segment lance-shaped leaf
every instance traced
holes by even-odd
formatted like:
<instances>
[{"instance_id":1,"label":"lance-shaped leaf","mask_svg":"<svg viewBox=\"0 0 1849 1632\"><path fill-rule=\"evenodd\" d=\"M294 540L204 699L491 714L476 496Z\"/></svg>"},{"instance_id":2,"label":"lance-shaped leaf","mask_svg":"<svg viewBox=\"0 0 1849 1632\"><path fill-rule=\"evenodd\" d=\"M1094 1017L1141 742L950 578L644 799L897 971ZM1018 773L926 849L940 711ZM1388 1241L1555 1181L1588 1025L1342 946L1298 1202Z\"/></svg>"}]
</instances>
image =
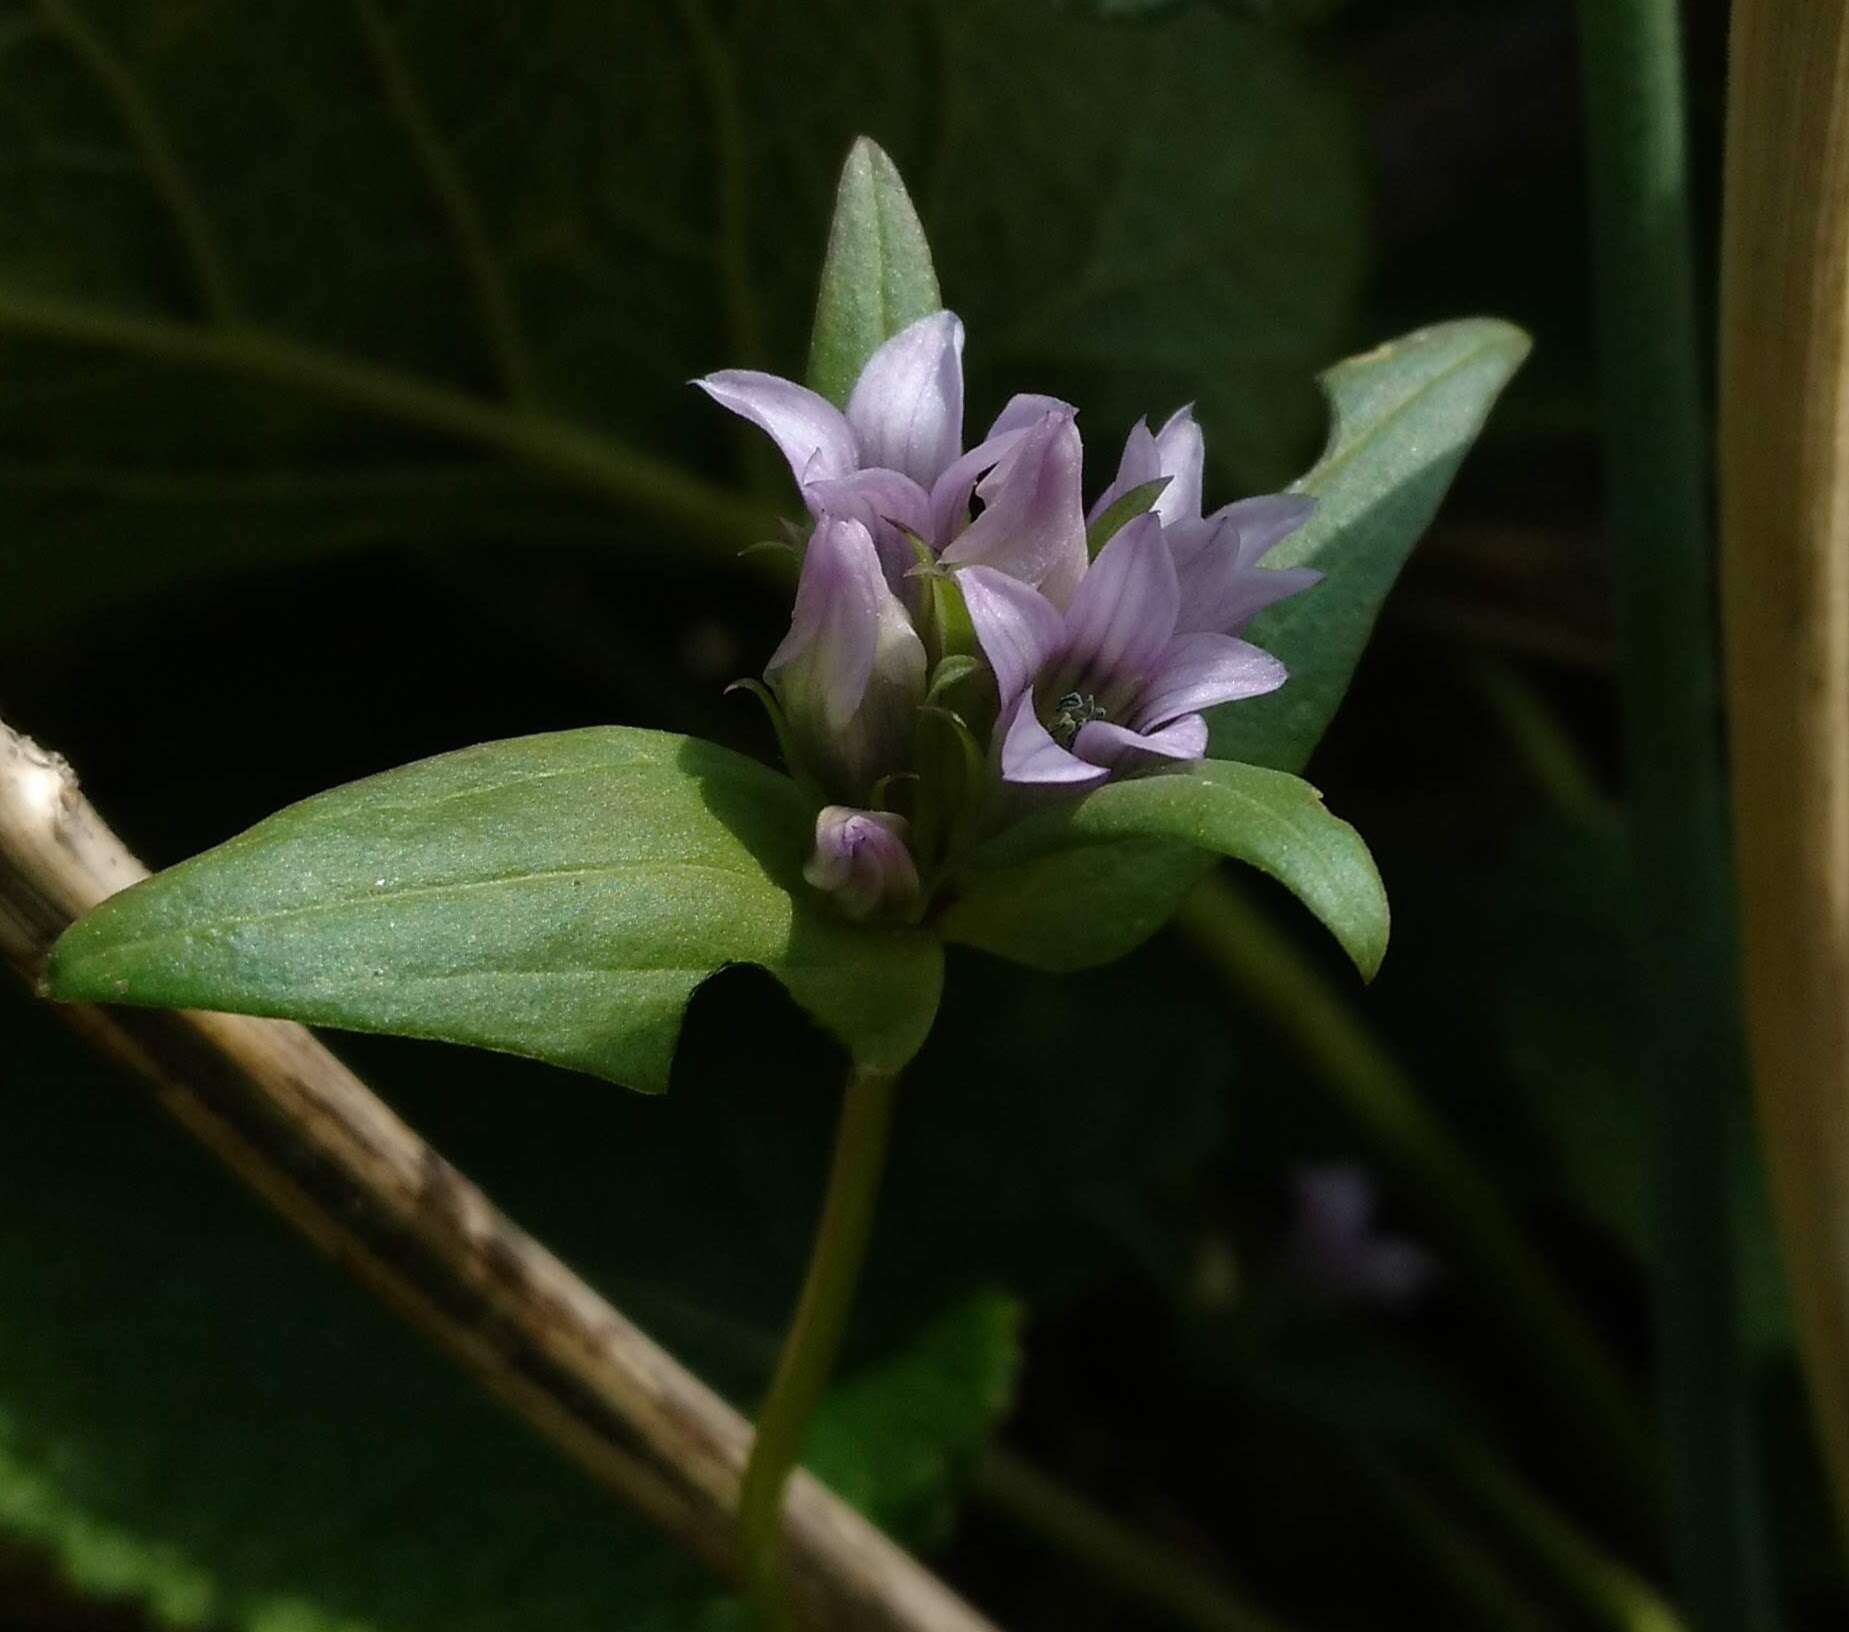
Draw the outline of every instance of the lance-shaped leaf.
<instances>
[{"instance_id":1,"label":"lance-shaped leaf","mask_svg":"<svg viewBox=\"0 0 1849 1632\"><path fill-rule=\"evenodd\" d=\"M966 942L1040 968L1069 971L1120 956L1158 929L1217 854L1246 862L1285 885L1323 922L1368 979L1384 958L1389 928L1387 896L1369 852L1356 830L1327 811L1317 790L1294 776L1246 764L1202 762L1184 771L1109 784L1072 803L1022 822L978 852L939 928L947 939Z\"/></svg>"},{"instance_id":2,"label":"lance-shaped leaf","mask_svg":"<svg viewBox=\"0 0 1849 1632\"><path fill-rule=\"evenodd\" d=\"M612 726L506 741L454 752L319 795L103 904L59 941L48 975L58 999L252 1012L353 1029L449 1040L534 1057L652 1092L665 1088L684 1007L700 982L728 963L760 964L860 1060L897 1067L917 1049L935 1012L942 962L936 942L916 932L856 928L838 921L800 879L815 812L792 782L749 759L698 740Z\"/></svg>"},{"instance_id":3,"label":"lance-shaped leaf","mask_svg":"<svg viewBox=\"0 0 1849 1632\"><path fill-rule=\"evenodd\" d=\"M925 232L895 163L873 140L862 136L853 145L841 175L820 286L807 373L809 386L843 408L866 361L880 345L916 319L940 309L943 304Z\"/></svg>"},{"instance_id":4,"label":"lance-shaped leaf","mask_svg":"<svg viewBox=\"0 0 1849 1632\"><path fill-rule=\"evenodd\" d=\"M1339 364L1322 377L1333 419L1327 450L1294 490L1313 494L1320 502L1308 523L1265 556L1266 567L1309 566L1327 575L1317 587L1258 615L1247 637L1283 660L1291 676L1277 693L1223 707L1211 715L1210 755L1295 771L1304 765L1332 718L1370 636L1381 606L1412 548L1431 522L1464 455L1501 391L1529 352L1528 336L1503 321L1473 318L1424 329Z\"/></svg>"}]
</instances>

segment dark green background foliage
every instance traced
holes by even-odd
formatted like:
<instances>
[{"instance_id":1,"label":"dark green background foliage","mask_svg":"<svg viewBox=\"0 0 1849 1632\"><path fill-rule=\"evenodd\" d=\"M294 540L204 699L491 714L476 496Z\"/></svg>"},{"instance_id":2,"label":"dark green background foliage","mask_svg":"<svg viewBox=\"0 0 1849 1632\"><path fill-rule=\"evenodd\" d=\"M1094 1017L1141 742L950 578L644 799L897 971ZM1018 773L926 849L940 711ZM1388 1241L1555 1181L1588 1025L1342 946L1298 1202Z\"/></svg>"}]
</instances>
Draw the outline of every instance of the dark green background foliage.
<instances>
[{"instance_id":1,"label":"dark green background foliage","mask_svg":"<svg viewBox=\"0 0 1849 1632\"><path fill-rule=\"evenodd\" d=\"M785 501L780 477L683 382L727 363L801 371L829 196L850 137L866 130L897 157L927 218L946 298L969 322L973 424L1019 387L1081 402L1097 486L1132 418L1199 400L1218 501L1308 469L1320 438L1312 375L1347 352L1438 319L1494 311L1532 330L1538 349L1404 580L1310 775L1374 848L1395 904L1394 949L1366 993L1278 891L1258 900L1394 1052L1644 1388L1653 1251L1630 877L1606 800L1616 755L1587 371L1570 10L1563 0L1133 7L975 0L248 5L172 0L0 1L0 712L77 762L97 803L152 862L173 863L324 787L471 742L613 722L695 734L768 758L762 724L721 686L764 661L784 600L730 554ZM1590 1624L1527 1545L1461 1478L1459 1440L1489 1452L1615 1557L1660 1580L1653 1532L1565 1447L1421 1197L1279 1036L1272 1011L1217 979L1179 937L1160 937L1123 963L1068 978L1026 973L964 947L950 959L943 1022L908 1083L865 1303L812 1460L1012 1629L1159 1626L967 1493L991 1433L1305 1630L1493 1623L1429 1544L1435 1511L1490 1564L1513 1627ZM254 1632L732 1628L737 1611L312 1256L22 994L0 998L0 1622L48 1632L177 1623ZM735 970L695 996L668 1094L650 1099L511 1058L367 1037L338 1046L437 1146L702 1373L748 1405L788 1312L816 1203L839 1057L766 976ZM1745 1255L1774 1535L1794 1627L1842 1616L1763 1214ZM1423 1239L1441 1276L1405 1310L1327 1304L1292 1265L1291 1175L1329 1159L1373 1169L1389 1229ZM511 398L652 463L576 464L505 435ZM1711 155L1718 7L1693 7L1699 151ZM662 496L662 469L744 496L720 515Z\"/></svg>"}]
</instances>

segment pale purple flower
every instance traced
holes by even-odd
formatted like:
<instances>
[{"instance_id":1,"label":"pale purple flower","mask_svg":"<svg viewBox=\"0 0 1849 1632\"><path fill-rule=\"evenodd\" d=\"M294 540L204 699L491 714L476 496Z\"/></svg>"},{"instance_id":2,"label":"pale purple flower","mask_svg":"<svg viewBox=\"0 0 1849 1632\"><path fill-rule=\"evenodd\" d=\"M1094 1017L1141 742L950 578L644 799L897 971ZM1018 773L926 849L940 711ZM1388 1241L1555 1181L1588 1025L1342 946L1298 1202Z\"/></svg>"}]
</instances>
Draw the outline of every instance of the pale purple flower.
<instances>
[{"instance_id":1,"label":"pale purple flower","mask_svg":"<svg viewBox=\"0 0 1849 1632\"><path fill-rule=\"evenodd\" d=\"M817 817L814 850L803 871L807 882L830 895L838 909L853 920L875 915L902 915L916 903L921 885L908 845L909 823L899 815L830 804Z\"/></svg>"},{"instance_id":2,"label":"pale purple flower","mask_svg":"<svg viewBox=\"0 0 1849 1632\"><path fill-rule=\"evenodd\" d=\"M908 533L949 565L983 564L1040 587L1058 605L1068 602L1086 563L1080 441L1074 408L1053 398L1028 394L1013 397L976 448L963 452L963 326L953 313L942 310L913 322L874 351L855 384L844 412L808 388L765 372L727 369L695 382L716 401L765 430L783 452L811 514L852 517L870 529L891 584L908 595L916 559ZM972 522L972 495L984 505Z\"/></svg>"},{"instance_id":3,"label":"pale purple flower","mask_svg":"<svg viewBox=\"0 0 1849 1632\"><path fill-rule=\"evenodd\" d=\"M925 692L927 654L908 614L889 586L867 528L856 520L824 516L808 544L795 599L790 630L766 666L765 677L781 706L795 754L830 794L850 799L864 798L878 778L901 770L908 755L916 712Z\"/></svg>"},{"instance_id":4,"label":"pale purple flower","mask_svg":"<svg viewBox=\"0 0 1849 1632\"><path fill-rule=\"evenodd\" d=\"M1365 1171L1352 1165L1334 1164L1301 1168L1293 1178L1296 1212L1289 1253L1296 1272L1317 1292L1334 1300L1401 1305L1423 1294L1437 1276L1438 1266L1429 1253L1411 1241L1379 1232L1374 1225L1377 1190Z\"/></svg>"},{"instance_id":5,"label":"pale purple flower","mask_svg":"<svg viewBox=\"0 0 1849 1632\"><path fill-rule=\"evenodd\" d=\"M1261 695L1279 687L1287 676L1283 665L1270 655L1231 634L1184 628L1177 571L1158 518L1148 514L1129 521L1091 563L1064 613L1037 590L988 566L967 567L957 574L976 636L995 674L1002 707L996 728L1003 780L1020 784L1097 785L1111 776L1202 757L1209 732L1201 711L1220 703Z\"/></svg>"},{"instance_id":6,"label":"pale purple flower","mask_svg":"<svg viewBox=\"0 0 1849 1632\"><path fill-rule=\"evenodd\" d=\"M1181 591L1180 632L1203 630L1238 633L1259 610L1315 585L1323 575L1309 568L1263 568L1259 560L1312 514L1316 500L1303 494L1264 495L1228 504L1207 517L1202 516L1204 439L1190 408L1183 407L1152 435L1145 420L1138 422L1127 439L1117 477L1094 504L1089 519L1094 520L1131 490L1162 478L1168 481L1152 506L1174 559Z\"/></svg>"}]
</instances>

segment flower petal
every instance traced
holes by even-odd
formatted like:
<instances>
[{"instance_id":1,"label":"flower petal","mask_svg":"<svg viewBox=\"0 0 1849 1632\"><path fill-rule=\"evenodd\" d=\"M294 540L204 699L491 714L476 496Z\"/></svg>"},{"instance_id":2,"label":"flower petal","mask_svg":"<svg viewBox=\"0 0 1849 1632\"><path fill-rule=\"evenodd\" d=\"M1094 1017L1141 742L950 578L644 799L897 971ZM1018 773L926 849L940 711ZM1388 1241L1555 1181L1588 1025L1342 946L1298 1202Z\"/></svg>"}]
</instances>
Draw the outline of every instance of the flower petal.
<instances>
[{"instance_id":1,"label":"flower petal","mask_svg":"<svg viewBox=\"0 0 1849 1632\"><path fill-rule=\"evenodd\" d=\"M879 639L879 594L889 594L869 530L858 520L825 516L816 528L805 553L792 612L791 627L764 670L792 719L800 712L838 732L845 729L865 694Z\"/></svg>"},{"instance_id":2,"label":"flower petal","mask_svg":"<svg viewBox=\"0 0 1849 1632\"><path fill-rule=\"evenodd\" d=\"M1088 525L1095 522L1115 502L1129 492L1162 476L1155 439L1148 426L1147 418L1141 418L1132 428L1127 438L1116 476L1100 495L1087 514Z\"/></svg>"},{"instance_id":3,"label":"flower petal","mask_svg":"<svg viewBox=\"0 0 1849 1632\"><path fill-rule=\"evenodd\" d=\"M1306 523L1318 505L1315 496L1299 493L1284 493L1251 497L1223 507L1206 520L1217 528L1232 527L1236 530L1238 559L1242 565L1254 565L1285 537Z\"/></svg>"},{"instance_id":4,"label":"flower petal","mask_svg":"<svg viewBox=\"0 0 1849 1632\"><path fill-rule=\"evenodd\" d=\"M905 597L907 578L918 560L902 529L928 540L931 526L929 497L917 483L896 471L870 467L847 476L806 483L802 489L805 502L815 516L832 515L856 520L869 528L890 584Z\"/></svg>"},{"instance_id":5,"label":"flower petal","mask_svg":"<svg viewBox=\"0 0 1849 1632\"><path fill-rule=\"evenodd\" d=\"M975 521L944 549L941 558L949 565L978 564L989 565L1036 586L1051 579L1063 595L1084 571L1086 557L1085 526L1081 495L1082 448L1074 416L1063 410L1049 413L1022 437L977 487L986 507Z\"/></svg>"},{"instance_id":6,"label":"flower petal","mask_svg":"<svg viewBox=\"0 0 1849 1632\"><path fill-rule=\"evenodd\" d=\"M1325 575L1311 568L1228 567L1224 559L1215 554L1197 558L1193 564L1179 572L1182 586L1182 612L1177 624L1180 632L1208 631L1239 633L1257 612L1315 586Z\"/></svg>"},{"instance_id":7,"label":"flower petal","mask_svg":"<svg viewBox=\"0 0 1849 1632\"><path fill-rule=\"evenodd\" d=\"M1074 740L1074 751L1082 758L1118 774L1153 768L1167 762L1199 760L1204 754L1208 739L1208 726L1200 715L1187 715L1152 731L1138 731L1106 721L1091 721L1081 727Z\"/></svg>"},{"instance_id":8,"label":"flower petal","mask_svg":"<svg viewBox=\"0 0 1849 1632\"><path fill-rule=\"evenodd\" d=\"M978 566L961 569L956 575L977 639L994 672L1004 708L1018 694L1031 691L1038 676L1057 656L1065 644L1065 622L1058 610L1036 590L1017 579L992 568Z\"/></svg>"},{"instance_id":9,"label":"flower petal","mask_svg":"<svg viewBox=\"0 0 1849 1632\"><path fill-rule=\"evenodd\" d=\"M994 466L1049 414L1061 413L1075 416L1077 410L1059 399L1035 394L1018 394L1010 400L978 446L953 461L938 478L932 488L933 531L930 542L940 550L967 524L971 497L979 477Z\"/></svg>"},{"instance_id":10,"label":"flower petal","mask_svg":"<svg viewBox=\"0 0 1849 1632\"><path fill-rule=\"evenodd\" d=\"M1082 785L1103 783L1109 773L1103 766L1083 760L1058 745L1036 716L1032 691L1022 695L1009 722L1000 755L1003 780L1018 784Z\"/></svg>"},{"instance_id":11,"label":"flower petal","mask_svg":"<svg viewBox=\"0 0 1849 1632\"><path fill-rule=\"evenodd\" d=\"M1262 556L1307 520L1317 502L1310 495L1280 494L1255 497L1225 507L1195 527L1168 531L1183 586L1182 630L1238 631L1257 611L1312 586L1323 576L1311 568L1263 568L1257 564Z\"/></svg>"},{"instance_id":12,"label":"flower petal","mask_svg":"<svg viewBox=\"0 0 1849 1632\"><path fill-rule=\"evenodd\" d=\"M832 804L823 808L817 816L814 848L803 870L807 882L830 895L843 914L858 920L882 909L901 910L916 900L921 886L908 845L909 824L902 816Z\"/></svg>"},{"instance_id":13,"label":"flower petal","mask_svg":"<svg viewBox=\"0 0 1849 1632\"><path fill-rule=\"evenodd\" d=\"M884 342L867 361L849 397L845 413L865 464L899 471L927 489L957 457L962 447L964 327L954 313L940 311L918 319Z\"/></svg>"},{"instance_id":14,"label":"flower petal","mask_svg":"<svg viewBox=\"0 0 1849 1632\"><path fill-rule=\"evenodd\" d=\"M1090 564L1073 597L1067 619L1069 637L1067 659L1081 688L1101 695L1132 696L1172 640L1179 608L1179 590L1175 569L1157 519L1147 513L1128 522Z\"/></svg>"},{"instance_id":15,"label":"flower petal","mask_svg":"<svg viewBox=\"0 0 1849 1632\"><path fill-rule=\"evenodd\" d=\"M1176 411L1154 437L1158 466L1157 473L1172 478L1153 509L1165 524L1195 520L1201 517L1204 465L1204 437L1193 415L1191 404Z\"/></svg>"},{"instance_id":16,"label":"flower petal","mask_svg":"<svg viewBox=\"0 0 1849 1632\"><path fill-rule=\"evenodd\" d=\"M1197 632L1179 636L1168 646L1137 699L1130 723L1146 731L1219 704L1269 693L1284 684L1288 672L1281 661L1252 644L1227 635L1210 632Z\"/></svg>"},{"instance_id":17,"label":"flower petal","mask_svg":"<svg viewBox=\"0 0 1849 1632\"><path fill-rule=\"evenodd\" d=\"M692 382L722 406L757 425L771 436L783 453L799 485L810 481L847 475L861 464L854 434L842 413L817 393L781 377L750 370L725 370Z\"/></svg>"}]
</instances>

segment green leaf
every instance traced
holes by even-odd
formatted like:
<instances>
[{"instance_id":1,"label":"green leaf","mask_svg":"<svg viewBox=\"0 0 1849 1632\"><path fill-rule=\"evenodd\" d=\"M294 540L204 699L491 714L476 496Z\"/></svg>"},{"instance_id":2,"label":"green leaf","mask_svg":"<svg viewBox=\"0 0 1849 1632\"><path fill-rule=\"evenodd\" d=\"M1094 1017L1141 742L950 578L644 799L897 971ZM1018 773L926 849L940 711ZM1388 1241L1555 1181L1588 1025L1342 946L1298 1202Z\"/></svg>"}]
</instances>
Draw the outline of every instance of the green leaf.
<instances>
[{"instance_id":1,"label":"green leaf","mask_svg":"<svg viewBox=\"0 0 1849 1632\"><path fill-rule=\"evenodd\" d=\"M1087 527L1086 540L1088 553L1093 559L1127 522L1151 510L1171 481L1169 477L1161 477L1133 488L1119 497Z\"/></svg>"},{"instance_id":2,"label":"green leaf","mask_svg":"<svg viewBox=\"0 0 1849 1632\"><path fill-rule=\"evenodd\" d=\"M554 1632L602 1626L630 1632L748 1632L753 1622L705 1570L653 1534L246 1196L201 1149L19 996L0 991L9 1063L44 1091L13 1096L0 1154L0 1536L46 1556L85 1593L143 1603L155 1624L239 1632ZM797 1108L803 1139L789 1143L790 1097L739 1095L736 1079L694 1080L665 1102L561 1080L536 1118L544 1072L517 1061L457 1055L458 1072L426 1073L427 1051L368 1038L356 1042L383 1091L499 1199L688 1362L746 1406L764 1383L796 1279L824 1159L829 1092ZM1006 1400L1016 1359L1013 1321L1003 1300L941 1289L856 1355L819 1417L807 1460L909 1545L938 1535L959 1470L976 1457Z\"/></svg>"},{"instance_id":3,"label":"green leaf","mask_svg":"<svg viewBox=\"0 0 1849 1632\"><path fill-rule=\"evenodd\" d=\"M994 1292L975 1295L936 1320L896 1357L834 1390L805 1436L803 1463L847 1500L904 1534L941 1542L947 1534L952 1513L951 1496L981 1440L964 1427L999 1420L1012 1402L1018 1362L1021 1310L1015 1300ZM865 1455L869 1444L881 1447L877 1465Z\"/></svg>"},{"instance_id":4,"label":"green leaf","mask_svg":"<svg viewBox=\"0 0 1849 1632\"><path fill-rule=\"evenodd\" d=\"M729 484L731 440L687 379L729 364L801 369L840 157L863 130L876 136L914 184L944 287L970 328L971 402L1048 389L1080 403L1099 436L1197 395L1214 455L1243 486L1264 486L1299 468L1317 422L1310 372L1352 326L1363 262L1361 150L1341 71L1271 31L1200 12L1161 29L1115 28L1043 0L818 0L804 7L713 7L719 75L695 47L683 9L627 0L533 0L456 27L443 7L382 0L400 68L451 163L446 191L391 97L352 7L189 7L166 0L70 0L114 56L120 76L101 76L57 31L33 26L0 51L0 310L0 640L43 640L56 622L198 576L409 543L529 548L566 539L634 553L703 540L728 564L751 530L661 526L630 483L568 480L529 435L495 451L457 437L455 415L499 411L505 326L485 322L484 281L504 292L538 409L633 473L632 453ZM249 367L252 342L281 342L418 387L355 402ZM212 327L181 221L202 225L237 300L236 345ZM253 84L297 136L279 149L236 139ZM46 300L108 319L81 340L41 321ZM136 129L156 132L170 165L153 159ZM123 84L139 98L141 124L122 117ZM160 325L161 346L124 321Z\"/></svg>"},{"instance_id":5,"label":"green leaf","mask_svg":"<svg viewBox=\"0 0 1849 1632\"><path fill-rule=\"evenodd\" d=\"M959 896L939 924L946 939L968 942L1045 969L1072 969L1097 960L1100 945L1122 951L1159 927L1205 866L1201 851L1245 861L1289 888L1329 929L1366 979L1372 979L1385 953L1390 923L1386 894L1367 848L1353 828L1328 813L1316 789L1293 776L1245 764L1204 762L1185 771L1108 784L1069 805L1023 822L977 853ZM1124 911L1092 941L1079 932L1069 902L1078 897L1092 914L1121 899Z\"/></svg>"},{"instance_id":6,"label":"green leaf","mask_svg":"<svg viewBox=\"0 0 1849 1632\"><path fill-rule=\"evenodd\" d=\"M854 927L835 919L800 879L814 811L790 781L745 757L694 739L609 726L488 744L422 762L319 795L105 903L61 938L50 963L50 990L62 999L253 1012L354 1029L442 1039L534 1057L651 1091L665 1088L684 1009L696 986L728 963L754 963L771 971L803 1007L864 1062L897 1067L912 1056L931 1025L941 981L941 951L926 934Z\"/></svg>"},{"instance_id":7,"label":"green leaf","mask_svg":"<svg viewBox=\"0 0 1849 1632\"><path fill-rule=\"evenodd\" d=\"M916 319L942 308L943 303L924 230L900 174L887 153L868 137L855 141L842 172L822 273L807 373L811 387L843 408L866 361L878 346Z\"/></svg>"},{"instance_id":8,"label":"green leaf","mask_svg":"<svg viewBox=\"0 0 1849 1632\"><path fill-rule=\"evenodd\" d=\"M1285 661L1291 678L1277 693L1220 707L1210 715L1212 756L1294 771L1304 766L1342 700L1381 607L1412 548L1429 526L1463 457L1503 388L1526 357L1530 343L1521 330L1500 321L1473 318L1422 330L1337 365L1322 378L1334 418L1327 450L1296 488L1320 500L1309 522L1265 557L1266 566L1315 566L1328 576L1316 587L1261 614L1251 625L1250 638Z\"/></svg>"}]
</instances>

